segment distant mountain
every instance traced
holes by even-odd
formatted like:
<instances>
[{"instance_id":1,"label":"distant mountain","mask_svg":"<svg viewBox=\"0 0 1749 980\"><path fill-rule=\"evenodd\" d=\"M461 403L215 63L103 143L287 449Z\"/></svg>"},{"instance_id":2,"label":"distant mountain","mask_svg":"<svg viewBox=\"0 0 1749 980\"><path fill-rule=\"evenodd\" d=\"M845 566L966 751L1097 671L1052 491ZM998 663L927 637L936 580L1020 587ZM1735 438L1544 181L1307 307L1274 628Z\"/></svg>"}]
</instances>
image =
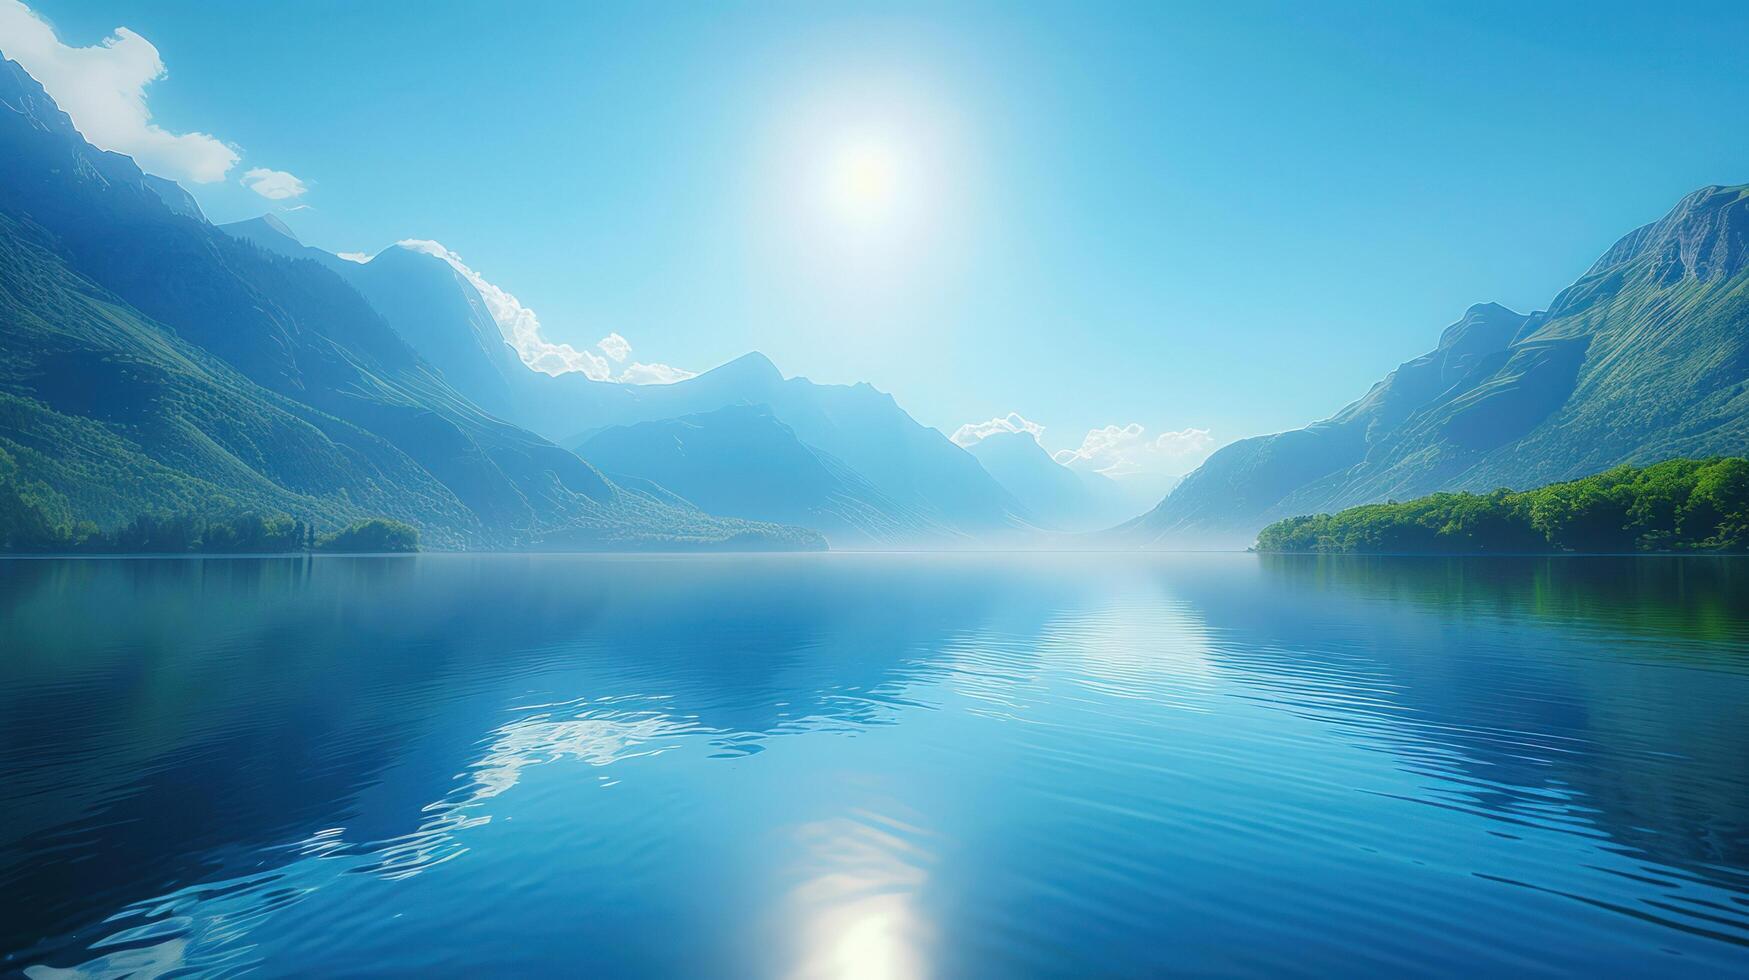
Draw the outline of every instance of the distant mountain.
<instances>
[{"instance_id":1,"label":"distant mountain","mask_svg":"<svg viewBox=\"0 0 1749 980\"><path fill-rule=\"evenodd\" d=\"M1126 509L1126 493L1111 479L1100 474L1075 471L1057 462L1029 432L996 432L967 447L991 475L1019 501L1042 529L1078 532L1106 528L1137 513L1142 508Z\"/></svg>"},{"instance_id":2,"label":"distant mountain","mask_svg":"<svg viewBox=\"0 0 1749 980\"><path fill-rule=\"evenodd\" d=\"M341 274L379 311L395 311L391 322L398 334L455 387L495 414L515 420L516 386L533 374L505 339L476 291L447 261L398 244L384 249L365 264L342 260ZM466 319L454 324L446 319L450 306L443 298L452 295L466 303Z\"/></svg>"},{"instance_id":3,"label":"distant mountain","mask_svg":"<svg viewBox=\"0 0 1749 980\"><path fill-rule=\"evenodd\" d=\"M807 448L851 471L885 500L884 526L908 538L914 530L943 539L1011 532L1030 523L1024 507L982 468L978 461L936 430L918 424L890 396L867 385L820 385L802 378L786 379L764 355L750 354L691 379L667 385L634 385L593 381L577 372L554 377L525 367L497 330L477 290L438 256L394 246L361 265L304 245L284 225L269 218L223 226L227 232L277 254L305 258L333 269L365 295L401 337L462 393L495 413L577 450L603 430L708 414L732 406L762 405ZM741 465L779 475L788 456L766 460L747 454ZM790 508L794 501L773 498L767 510L774 513Z\"/></svg>"},{"instance_id":4,"label":"distant mountain","mask_svg":"<svg viewBox=\"0 0 1749 980\"><path fill-rule=\"evenodd\" d=\"M217 226L232 236L244 239L264 249L289 258L306 258L336 270L346 261L331 253L303 244L284 222L269 212L254 218Z\"/></svg>"},{"instance_id":5,"label":"distant mountain","mask_svg":"<svg viewBox=\"0 0 1749 980\"><path fill-rule=\"evenodd\" d=\"M601 427L698 415L731 405L761 405L788 427L803 444L845 464L893 504L895 520L905 524L914 515L952 538L1003 534L1027 527L1032 522L1024 507L969 454L937 430L919 424L888 395L867 384L824 386L803 378L785 378L765 355L752 353L689 380L667 385L634 387L618 404L597 403L600 422L564 444L580 446Z\"/></svg>"},{"instance_id":6,"label":"distant mountain","mask_svg":"<svg viewBox=\"0 0 1749 980\"><path fill-rule=\"evenodd\" d=\"M1669 458L1740 454L1749 442L1749 186L1712 186L1685 196L1666 217L1627 234L1544 312L1523 315L1492 304L1473 307L1444 333L1434 351L1400 366L1363 398L1330 419L1298 430L1236 442L1214 454L1155 509L1124 529L1132 542L1214 540L1241 544L1271 520L1437 491L1532 487L1593 474L1622 463L1645 464Z\"/></svg>"},{"instance_id":7,"label":"distant mountain","mask_svg":"<svg viewBox=\"0 0 1749 980\"><path fill-rule=\"evenodd\" d=\"M914 532L939 540L1012 532L1030 523L1024 508L969 455L939 432L915 422L890 396L867 385L820 385L802 378L786 379L765 356L753 353L688 380L666 385L634 385L594 381L576 372L554 377L525 367L489 317L478 291L441 258L413 249L392 246L362 265L302 244L284 224L268 217L223 226L227 232L271 252L323 264L353 284L416 351L462 393L494 413L576 450L602 430L708 414L732 406L762 405L807 448L849 470L886 502L880 540L914 539ZM746 454L741 465L779 475L788 456L766 460ZM784 512L794 501L774 497L765 511Z\"/></svg>"},{"instance_id":8,"label":"distant mountain","mask_svg":"<svg viewBox=\"0 0 1749 980\"><path fill-rule=\"evenodd\" d=\"M117 521L141 507L271 507L330 526L352 517L379 513L416 524L428 542L445 547L577 547L815 546L819 536L796 529L712 517L655 493L618 487L571 453L482 411L445 381L322 261L287 260L224 234L166 198L170 189L142 174L129 158L91 148L28 73L9 61L0 66L0 244L7 325L0 350L1 501L24 502L61 520Z\"/></svg>"},{"instance_id":9,"label":"distant mountain","mask_svg":"<svg viewBox=\"0 0 1749 980\"><path fill-rule=\"evenodd\" d=\"M553 441L574 436L583 428L621 415L618 406L635 398L636 386L595 382L577 373L555 376L529 368L502 335L477 288L442 258L418 249L394 244L364 263L356 262L302 243L291 229L270 214L256 218L220 226L225 232L276 254L322 264L354 286L397 333L456 389L488 411Z\"/></svg>"},{"instance_id":10,"label":"distant mountain","mask_svg":"<svg viewBox=\"0 0 1749 980\"><path fill-rule=\"evenodd\" d=\"M579 448L579 455L616 479L626 476L648 480L673 492L710 513L819 529L834 547L888 545L920 541L943 532L920 516L905 511L844 463L805 444L765 406L736 405L704 413L610 428L587 438Z\"/></svg>"},{"instance_id":11,"label":"distant mountain","mask_svg":"<svg viewBox=\"0 0 1749 980\"><path fill-rule=\"evenodd\" d=\"M403 339L454 388L496 416L521 423L520 387L538 383L514 349L505 340L478 291L448 263L436 256L397 244L384 249L367 262L354 262L305 244L281 221L271 214L220 226L221 230L272 253L294 259L307 259L329 269L352 285Z\"/></svg>"}]
</instances>

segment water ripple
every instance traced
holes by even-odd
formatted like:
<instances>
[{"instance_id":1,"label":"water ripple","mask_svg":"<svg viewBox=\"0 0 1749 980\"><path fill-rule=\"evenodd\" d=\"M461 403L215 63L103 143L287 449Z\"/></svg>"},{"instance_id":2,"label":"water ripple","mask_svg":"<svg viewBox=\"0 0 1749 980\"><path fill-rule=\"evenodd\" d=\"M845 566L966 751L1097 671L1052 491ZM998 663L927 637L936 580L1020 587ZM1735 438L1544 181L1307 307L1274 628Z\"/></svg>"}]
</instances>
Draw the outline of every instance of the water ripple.
<instances>
[{"instance_id":1,"label":"water ripple","mask_svg":"<svg viewBox=\"0 0 1749 980\"><path fill-rule=\"evenodd\" d=\"M1284 562L1240 556L834 556L677 560L441 556L395 566L323 561L295 576L273 562L0 564L0 805L0 893L33 897L5 918L2 966L35 977L282 973L556 973L587 959L601 974L802 975L1720 973L1749 971L1749 625L1749 576L1730 564Z\"/></svg>"}]
</instances>

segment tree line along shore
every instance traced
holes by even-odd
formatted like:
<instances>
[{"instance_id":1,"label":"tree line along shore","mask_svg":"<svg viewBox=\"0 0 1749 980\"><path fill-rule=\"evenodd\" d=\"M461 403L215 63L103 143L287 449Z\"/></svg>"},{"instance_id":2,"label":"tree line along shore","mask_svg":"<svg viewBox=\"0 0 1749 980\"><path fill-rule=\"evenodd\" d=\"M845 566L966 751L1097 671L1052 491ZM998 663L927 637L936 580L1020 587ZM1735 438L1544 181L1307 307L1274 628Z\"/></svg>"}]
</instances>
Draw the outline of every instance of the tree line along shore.
<instances>
[{"instance_id":1,"label":"tree line along shore","mask_svg":"<svg viewBox=\"0 0 1749 980\"><path fill-rule=\"evenodd\" d=\"M1738 553L1749 551L1749 460L1737 456L1702 459L1674 459L1643 467L1619 466L1597 475L1523 491L1501 489L1488 493L1437 493L1407 501L1356 506L1336 513L1294 517L1272 523L1259 533L1255 550L1262 552L1383 554L1566 553Z\"/></svg>"}]
</instances>

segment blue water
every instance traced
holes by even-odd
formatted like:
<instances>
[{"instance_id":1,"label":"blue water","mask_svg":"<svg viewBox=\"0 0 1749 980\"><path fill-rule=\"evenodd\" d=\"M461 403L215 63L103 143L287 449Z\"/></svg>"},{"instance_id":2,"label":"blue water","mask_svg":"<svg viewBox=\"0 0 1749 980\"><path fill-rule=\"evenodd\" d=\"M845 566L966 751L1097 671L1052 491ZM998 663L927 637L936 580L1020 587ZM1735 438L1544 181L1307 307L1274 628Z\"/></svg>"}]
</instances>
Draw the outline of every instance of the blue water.
<instances>
[{"instance_id":1,"label":"blue water","mask_svg":"<svg viewBox=\"0 0 1749 980\"><path fill-rule=\"evenodd\" d=\"M0 561L0 967L41 978L70 967L88 974L895 976L1154 974L1709 974L1749 971L1749 562L1718 559L1387 560L1196 556L801 556L645 558L438 555L383 558Z\"/></svg>"}]
</instances>

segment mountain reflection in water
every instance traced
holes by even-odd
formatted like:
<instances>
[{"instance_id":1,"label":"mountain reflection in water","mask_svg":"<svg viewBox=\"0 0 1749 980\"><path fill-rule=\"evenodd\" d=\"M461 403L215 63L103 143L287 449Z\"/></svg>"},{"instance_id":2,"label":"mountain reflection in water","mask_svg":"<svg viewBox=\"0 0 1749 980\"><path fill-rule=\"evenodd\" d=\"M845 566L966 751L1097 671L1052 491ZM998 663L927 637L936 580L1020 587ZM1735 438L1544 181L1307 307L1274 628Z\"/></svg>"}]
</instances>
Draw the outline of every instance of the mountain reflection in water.
<instances>
[{"instance_id":1,"label":"mountain reflection in water","mask_svg":"<svg viewBox=\"0 0 1749 980\"><path fill-rule=\"evenodd\" d=\"M1749 968L1749 563L1726 559L1372 559L1205 555L608 557L434 555L400 558L0 561L1 890L14 898L0 931L7 968L135 976L257 968L269 973L555 971L807 976L1202 971L1470 974L1479 970L1665 971Z\"/></svg>"}]
</instances>

